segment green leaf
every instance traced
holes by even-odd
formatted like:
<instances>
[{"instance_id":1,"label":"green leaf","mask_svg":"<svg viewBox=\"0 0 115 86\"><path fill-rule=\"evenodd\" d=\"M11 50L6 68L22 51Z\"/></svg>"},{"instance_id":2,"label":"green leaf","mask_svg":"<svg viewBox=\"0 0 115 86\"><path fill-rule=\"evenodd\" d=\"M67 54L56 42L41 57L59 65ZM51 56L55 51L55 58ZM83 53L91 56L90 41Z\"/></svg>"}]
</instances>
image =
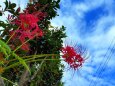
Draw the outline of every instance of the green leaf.
<instances>
[{"instance_id":1,"label":"green leaf","mask_svg":"<svg viewBox=\"0 0 115 86\"><path fill-rule=\"evenodd\" d=\"M0 52L2 52L7 58L8 56L8 55L5 48L0 46Z\"/></svg>"},{"instance_id":2,"label":"green leaf","mask_svg":"<svg viewBox=\"0 0 115 86\"><path fill-rule=\"evenodd\" d=\"M8 7L8 1L6 0L6 2L4 2L6 7L5 6L5 11Z\"/></svg>"},{"instance_id":3,"label":"green leaf","mask_svg":"<svg viewBox=\"0 0 115 86\"><path fill-rule=\"evenodd\" d=\"M10 10L6 10L9 12L13 14L14 14L14 11L16 10L12 9Z\"/></svg>"},{"instance_id":4,"label":"green leaf","mask_svg":"<svg viewBox=\"0 0 115 86\"><path fill-rule=\"evenodd\" d=\"M14 85L12 86L16 85L14 86L19 86L15 84L15 83L4 77L0 76L1 79L2 77L2 79L7 81L12 84Z\"/></svg>"},{"instance_id":5,"label":"green leaf","mask_svg":"<svg viewBox=\"0 0 115 86\"><path fill-rule=\"evenodd\" d=\"M7 52L10 53L11 51L10 47L4 42L1 40L0 41L0 45L4 47L5 49L6 47Z\"/></svg>"},{"instance_id":6,"label":"green leaf","mask_svg":"<svg viewBox=\"0 0 115 86\"><path fill-rule=\"evenodd\" d=\"M12 53L13 56L18 60L19 60L20 63L31 73L30 69L26 63L25 60L24 60L20 57L14 53Z\"/></svg>"},{"instance_id":7,"label":"green leaf","mask_svg":"<svg viewBox=\"0 0 115 86\"><path fill-rule=\"evenodd\" d=\"M8 56L10 55L11 51L10 47L4 42L1 40L0 41L0 52L3 52L8 60Z\"/></svg>"},{"instance_id":8,"label":"green leaf","mask_svg":"<svg viewBox=\"0 0 115 86\"><path fill-rule=\"evenodd\" d=\"M0 10L0 16L2 16L2 12Z\"/></svg>"},{"instance_id":9,"label":"green leaf","mask_svg":"<svg viewBox=\"0 0 115 86\"><path fill-rule=\"evenodd\" d=\"M10 4L9 8L15 8L17 6L15 5L17 4L13 3L11 4Z\"/></svg>"}]
</instances>

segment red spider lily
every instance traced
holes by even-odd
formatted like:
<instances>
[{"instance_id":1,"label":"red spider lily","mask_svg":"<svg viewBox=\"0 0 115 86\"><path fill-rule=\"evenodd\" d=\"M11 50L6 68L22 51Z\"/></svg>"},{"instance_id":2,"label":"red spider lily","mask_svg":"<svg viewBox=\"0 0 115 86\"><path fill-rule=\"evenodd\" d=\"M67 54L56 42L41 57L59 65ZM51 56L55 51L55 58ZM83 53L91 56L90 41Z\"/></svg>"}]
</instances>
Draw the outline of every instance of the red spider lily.
<instances>
[{"instance_id":1,"label":"red spider lily","mask_svg":"<svg viewBox=\"0 0 115 86\"><path fill-rule=\"evenodd\" d=\"M65 61L66 62L70 65L71 68L77 69L77 68L82 66L82 64L84 61L83 57L79 54L78 54L74 48L70 46L65 46L67 47L64 47L61 49L62 55L63 53L62 57Z\"/></svg>"},{"instance_id":2,"label":"red spider lily","mask_svg":"<svg viewBox=\"0 0 115 86\"><path fill-rule=\"evenodd\" d=\"M34 39L32 38L43 36L43 32L39 27L37 23L40 21L37 17L32 14L30 14L24 13L26 14L22 13L21 13L18 18L13 21L12 24L17 24L15 25L19 26L19 29L10 31L10 33L12 36L14 32L14 36L11 38L14 39L16 38L19 39L22 44L24 42L28 39ZM27 43L23 45L22 48L24 50L29 50L29 44Z\"/></svg>"},{"instance_id":3,"label":"red spider lily","mask_svg":"<svg viewBox=\"0 0 115 86\"><path fill-rule=\"evenodd\" d=\"M31 29L35 27L38 27L37 22L39 21L37 17L31 14L27 14L23 13L19 15L18 19L15 19L15 21L13 23L19 26L21 27L19 28L26 30L27 29Z\"/></svg>"}]
</instances>

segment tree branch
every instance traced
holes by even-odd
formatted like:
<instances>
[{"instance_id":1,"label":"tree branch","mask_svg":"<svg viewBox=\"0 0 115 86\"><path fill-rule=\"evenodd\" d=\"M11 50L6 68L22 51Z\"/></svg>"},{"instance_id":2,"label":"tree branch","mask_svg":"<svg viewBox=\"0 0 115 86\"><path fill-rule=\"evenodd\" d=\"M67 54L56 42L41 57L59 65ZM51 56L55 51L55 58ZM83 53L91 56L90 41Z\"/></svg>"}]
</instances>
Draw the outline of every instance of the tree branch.
<instances>
[{"instance_id":1,"label":"tree branch","mask_svg":"<svg viewBox=\"0 0 115 86\"><path fill-rule=\"evenodd\" d=\"M0 86L5 86L3 79L0 77Z\"/></svg>"},{"instance_id":2,"label":"tree branch","mask_svg":"<svg viewBox=\"0 0 115 86\"><path fill-rule=\"evenodd\" d=\"M24 86L24 85L28 79L29 73L29 72L26 68L23 72L23 74L22 74L20 79L19 82L19 86Z\"/></svg>"},{"instance_id":3,"label":"tree branch","mask_svg":"<svg viewBox=\"0 0 115 86\"><path fill-rule=\"evenodd\" d=\"M43 60L35 73L34 73L29 82L31 82L37 75L40 71L40 69L45 60ZM46 58L47 57L43 58L46 59Z\"/></svg>"}]
</instances>

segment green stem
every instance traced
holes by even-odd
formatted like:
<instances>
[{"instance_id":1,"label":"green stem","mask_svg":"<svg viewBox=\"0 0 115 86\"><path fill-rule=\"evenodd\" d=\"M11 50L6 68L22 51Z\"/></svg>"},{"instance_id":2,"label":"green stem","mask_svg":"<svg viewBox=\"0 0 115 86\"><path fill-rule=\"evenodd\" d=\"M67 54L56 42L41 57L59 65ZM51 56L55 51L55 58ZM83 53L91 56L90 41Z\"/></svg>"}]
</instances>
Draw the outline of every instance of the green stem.
<instances>
[{"instance_id":1,"label":"green stem","mask_svg":"<svg viewBox=\"0 0 115 86\"><path fill-rule=\"evenodd\" d=\"M39 59L35 60L29 60L31 61L26 60L24 61L33 62L44 60L44 61L47 60L45 61L52 60L61 60L59 59Z\"/></svg>"},{"instance_id":2,"label":"green stem","mask_svg":"<svg viewBox=\"0 0 115 86\"><path fill-rule=\"evenodd\" d=\"M13 64L8 66L5 68L3 69L6 70L7 70L16 66L17 66L22 64L19 62L17 62ZM29 63L29 62L33 62L45 60L60 60L58 59L42 59L32 60L28 59L30 60L26 59L28 60L24 60Z\"/></svg>"},{"instance_id":3,"label":"green stem","mask_svg":"<svg viewBox=\"0 0 115 86\"><path fill-rule=\"evenodd\" d=\"M47 57L45 57L42 61L37 69L37 70L33 75L30 80L31 81L35 78L38 73L44 62Z\"/></svg>"},{"instance_id":4,"label":"green stem","mask_svg":"<svg viewBox=\"0 0 115 86\"><path fill-rule=\"evenodd\" d=\"M25 58L30 57L38 57L51 56L61 56L58 54L43 54L41 55L34 55L24 56Z\"/></svg>"},{"instance_id":5,"label":"green stem","mask_svg":"<svg viewBox=\"0 0 115 86\"><path fill-rule=\"evenodd\" d=\"M7 41L6 44L8 44L8 43L13 36L15 35L16 31L16 29L13 34L11 36ZM19 28L18 26L17 31Z\"/></svg>"},{"instance_id":6,"label":"green stem","mask_svg":"<svg viewBox=\"0 0 115 86\"><path fill-rule=\"evenodd\" d=\"M13 52L15 52L25 44L32 39L29 39L27 40L15 49ZM35 37L37 34L34 36Z\"/></svg>"},{"instance_id":7,"label":"green stem","mask_svg":"<svg viewBox=\"0 0 115 86\"><path fill-rule=\"evenodd\" d=\"M13 52L15 52L25 44L29 41L31 40L29 39L27 40L15 49Z\"/></svg>"},{"instance_id":8,"label":"green stem","mask_svg":"<svg viewBox=\"0 0 115 86\"><path fill-rule=\"evenodd\" d=\"M8 70L8 69L12 68L21 64L22 63L18 62L16 63L15 63L6 67L5 69L4 67L4 70Z\"/></svg>"},{"instance_id":9,"label":"green stem","mask_svg":"<svg viewBox=\"0 0 115 86\"><path fill-rule=\"evenodd\" d=\"M1 76L0 75L1 78L9 82L14 85L19 86L17 85L13 82Z\"/></svg>"},{"instance_id":10,"label":"green stem","mask_svg":"<svg viewBox=\"0 0 115 86\"><path fill-rule=\"evenodd\" d=\"M42 55L36 55L26 56L26 59L28 57L32 57L27 59L28 60L29 60L42 57L48 56L46 57L51 56L58 56L58 54L44 54Z\"/></svg>"},{"instance_id":11,"label":"green stem","mask_svg":"<svg viewBox=\"0 0 115 86\"><path fill-rule=\"evenodd\" d=\"M33 63L34 62L37 60L33 60L33 59L37 58L42 57L55 56L61 56L58 54L44 54L42 55L34 55L22 57L23 58L27 58L29 59L24 60L27 61L32 62L30 61L28 60L32 60ZM20 62L16 62L16 63L10 65L5 68L5 70L12 68L21 64ZM9 61L9 62L17 60L18 59L16 59ZM43 60L43 59L38 59L37 61ZM44 59L46 60L54 60L52 59ZM33 56L35 58L32 58ZM30 58L27 57L32 57ZM55 58L55 60L56 60L56 59Z\"/></svg>"},{"instance_id":12,"label":"green stem","mask_svg":"<svg viewBox=\"0 0 115 86\"><path fill-rule=\"evenodd\" d=\"M25 58L31 59L43 57L48 56L61 56L58 54L43 54L41 55L31 55L22 57L20 58L27 59ZM16 61L18 59L13 59L8 62Z\"/></svg>"}]
</instances>

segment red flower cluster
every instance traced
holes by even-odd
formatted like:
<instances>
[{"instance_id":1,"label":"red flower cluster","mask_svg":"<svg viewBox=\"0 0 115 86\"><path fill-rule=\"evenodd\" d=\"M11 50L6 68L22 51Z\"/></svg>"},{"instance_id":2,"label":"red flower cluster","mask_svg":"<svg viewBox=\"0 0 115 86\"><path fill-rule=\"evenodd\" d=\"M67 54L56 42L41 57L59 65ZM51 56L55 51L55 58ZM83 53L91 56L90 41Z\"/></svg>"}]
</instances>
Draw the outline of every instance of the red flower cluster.
<instances>
[{"instance_id":1,"label":"red flower cluster","mask_svg":"<svg viewBox=\"0 0 115 86\"><path fill-rule=\"evenodd\" d=\"M32 14L26 13L22 13L17 17L19 18L17 18L11 23L16 25L19 26L19 29L15 30L13 30L9 33L14 36L13 37L11 37L15 39L15 37L19 39L21 43L23 43L27 40L25 39L34 39L32 38L43 36L43 32L40 28L37 23L40 21L38 17ZM29 44L27 43L25 44L21 47L23 50L29 50ZM13 34L14 32L14 35Z\"/></svg>"},{"instance_id":2,"label":"red flower cluster","mask_svg":"<svg viewBox=\"0 0 115 86\"><path fill-rule=\"evenodd\" d=\"M84 60L81 55L76 52L74 48L70 46L65 46L67 47L63 47L61 50L62 54L63 53L62 57L65 61L66 62L70 65L71 68L77 69L77 68L82 66L82 64L84 61Z\"/></svg>"}]
</instances>

